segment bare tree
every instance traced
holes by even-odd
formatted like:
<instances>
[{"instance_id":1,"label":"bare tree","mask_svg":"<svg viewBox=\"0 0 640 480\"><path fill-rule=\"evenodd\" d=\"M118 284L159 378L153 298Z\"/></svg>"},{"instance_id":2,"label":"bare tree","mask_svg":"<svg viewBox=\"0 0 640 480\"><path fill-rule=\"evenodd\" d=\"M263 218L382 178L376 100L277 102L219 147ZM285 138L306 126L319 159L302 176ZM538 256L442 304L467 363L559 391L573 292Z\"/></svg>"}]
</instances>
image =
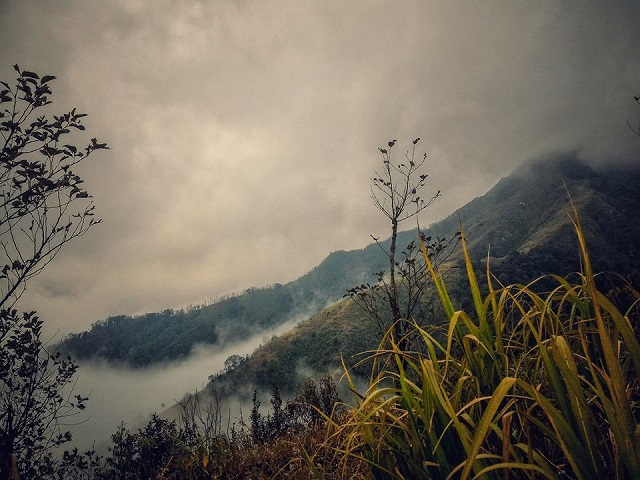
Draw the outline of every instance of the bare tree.
<instances>
[{"instance_id":1,"label":"bare tree","mask_svg":"<svg viewBox=\"0 0 640 480\"><path fill-rule=\"evenodd\" d=\"M192 442L194 446L203 439L212 439L222 435L222 399L220 393L210 389L208 393L196 391L194 394L187 394L182 400L177 402L179 407L180 425L188 442Z\"/></svg>"},{"instance_id":2,"label":"bare tree","mask_svg":"<svg viewBox=\"0 0 640 480\"><path fill-rule=\"evenodd\" d=\"M416 156L416 147L421 138L417 138L412 143L412 147L397 161L392 153L397 141L389 141L386 148L378 148L382 158L382 167L375 170L371 183L371 196L375 205L391 223L391 235L388 241L372 235L373 239L388 258L388 270L376 272L377 283L361 285L348 290L347 294L377 322L381 335L392 328L394 338L401 347L407 345L406 334L409 320L413 320L430 279L416 240L411 242L403 249L398 246L398 232L402 223L415 217L434 202L441 194L440 190L423 198L428 176L425 171L426 153ZM457 240L456 236L448 241L443 238L424 237L429 254L436 260L444 253L452 251L446 248Z\"/></svg>"}]
</instances>

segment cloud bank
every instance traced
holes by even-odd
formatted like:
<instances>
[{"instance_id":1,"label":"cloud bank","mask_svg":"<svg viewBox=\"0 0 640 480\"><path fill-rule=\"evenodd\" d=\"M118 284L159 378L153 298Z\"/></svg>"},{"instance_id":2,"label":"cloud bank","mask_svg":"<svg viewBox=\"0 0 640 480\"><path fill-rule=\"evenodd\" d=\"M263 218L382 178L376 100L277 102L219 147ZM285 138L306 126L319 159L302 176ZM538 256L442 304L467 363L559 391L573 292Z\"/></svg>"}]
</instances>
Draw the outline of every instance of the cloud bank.
<instances>
[{"instance_id":1,"label":"cloud bank","mask_svg":"<svg viewBox=\"0 0 640 480\"><path fill-rule=\"evenodd\" d=\"M632 97L640 94L638 2L452 2L222 1L118 0L109 2L5 0L0 6L0 79L13 79L12 65L59 77L52 85L57 111L75 107L88 113L88 132L113 147L84 165L81 172L104 223L70 246L30 286L23 303L40 312L52 331L74 332L110 315L143 313L192 304L247 287L292 280L318 264L330 251L364 247L370 234L385 235L389 228L369 198L369 178L379 160L377 147L396 137L399 156L418 135L428 156L432 191L442 190L444 196L420 218L423 225L438 220L490 188L501 177L529 159L551 151L577 149L588 160L601 163L638 161L640 145L625 123L640 116Z\"/></svg>"}]
</instances>

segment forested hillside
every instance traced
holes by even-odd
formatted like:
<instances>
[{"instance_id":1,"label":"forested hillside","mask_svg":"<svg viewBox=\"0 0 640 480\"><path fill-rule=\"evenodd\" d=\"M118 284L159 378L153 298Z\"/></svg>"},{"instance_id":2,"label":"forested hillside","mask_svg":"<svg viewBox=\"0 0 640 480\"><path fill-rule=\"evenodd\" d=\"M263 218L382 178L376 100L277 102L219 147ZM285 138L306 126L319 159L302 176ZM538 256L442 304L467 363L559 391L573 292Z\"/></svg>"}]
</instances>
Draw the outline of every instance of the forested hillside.
<instances>
[{"instance_id":1,"label":"forested hillside","mask_svg":"<svg viewBox=\"0 0 640 480\"><path fill-rule=\"evenodd\" d=\"M69 337L65 345L76 352L143 365L186 355L195 343L225 344L248 333L273 326L301 312L318 310L292 329L263 343L250 356L231 355L220 373L212 372L207 387L164 412L169 421L154 415L148 425L134 433L122 427L113 437L115 447L106 465L116 465L115 458L145 458L144 445L163 442L165 455L160 463L171 468L234 471L285 471L296 458L296 468L333 473L383 471L386 465L401 465L406 471L401 478L424 478L434 468L461 468L468 459L482 463L487 451L509 451L510 462L551 472L568 458L582 453L584 447L558 450L557 431L546 428L537 433L535 448L549 456L522 457L521 449L500 443L503 436L487 436L471 456L459 445L488 420L496 430L512 421L527 424L531 415L513 415L537 409L531 424L511 430L511 437L567 417L578 427L587 411L589 435L603 439L590 455L607 456L611 430L632 400L615 407L618 411L602 411L602 402L586 403L586 398L608 397L596 382L580 380L617 367L615 362L604 366L598 341L608 342L607 327L597 324L589 311L599 298L607 322L616 321L614 332L626 366L627 346L640 359L636 336L630 333L638 324L638 310L630 308L637 292L626 287L638 283L638 257L640 253L639 170L628 168L600 172L570 155L533 162L499 181L489 192L423 232L423 238L457 238L455 232L462 227L467 241L468 262L460 244L436 268L447 287L424 289L410 332L411 348L401 350L389 335L381 345L381 325L358 303L359 295L342 296L356 284L372 282L387 265L379 245L373 244L359 251L332 253L324 262L296 282L248 291L199 308L132 317L115 317L94 325L91 331ZM225 435L221 413L239 402L253 406ZM506 289L512 297L493 296L486 283L488 257L494 286L517 284ZM632 370L624 367L625 379L612 386L622 393L637 387ZM398 235L399 247L419 240L416 229ZM593 277L579 238L586 239L595 272L606 272ZM492 419L484 413L497 407L513 389L518 391ZM561 402L579 387L578 407ZM560 348L575 361L575 369L567 368L567 357L558 354ZM369 455L380 442L386 446L380 455ZM193 456L205 448L218 453L212 456ZM406 452L406 438L420 448ZM439 437L429 436L436 418ZM444 365L449 377L429 366ZM373 367L372 358L392 361ZM581 342L582 323L589 341ZM139 444L140 451L120 448ZM562 369L558 382L548 381ZM431 282L434 277L427 273L421 281ZM389 403L386 393L401 400ZM582 228L575 226L577 212ZM416 457L428 460L406 463ZM291 454L291 444L301 452ZM267 395L272 399L260 408Z\"/></svg>"},{"instance_id":2,"label":"forested hillside","mask_svg":"<svg viewBox=\"0 0 640 480\"><path fill-rule=\"evenodd\" d=\"M454 214L429 228L427 235L451 236L462 223L477 274L482 281L486 267L487 255L490 251L492 273L503 283L528 282L548 273L566 275L580 270L579 246L570 215L572 201L578 210L593 257L594 267L598 272L615 272L634 282L638 281L640 250L640 212L634 206L640 205L640 172L636 169L621 168L613 171L599 172L586 165L573 156L549 158L535 162L503 179L485 195L474 200ZM309 374L318 378L324 374L342 371L340 359L345 358L347 366L355 364L364 357L359 353L376 349L380 338L374 322L348 298L318 313L291 331L262 346L238 367L213 378L210 388L225 391L232 385L234 392L250 392L253 387L269 392L275 388L294 391L300 388ZM471 307L460 248L449 258L446 276L449 291L460 309ZM423 296L423 317L416 320L424 324L441 321L443 314L433 289ZM605 292L614 287L616 279L602 274L599 279ZM406 231L399 240L403 245L417 238L417 231ZM367 373L367 367L362 367L360 373Z\"/></svg>"},{"instance_id":3,"label":"forested hillside","mask_svg":"<svg viewBox=\"0 0 640 480\"><path fill-rule=\"evenodd\" d=\"M640 255L640 212L636 207L640 199L640 172L636 169L621 167L600 172L588 166L571 154L532 162L501 180L485 195L474 200L446 219L430 226L427 235L451 238L462 224L468 240L470 252L481 272L488 252L492 259L492 270L503 282L528 281L548 272L567 273L579 270L578 247L569 215L570 207L569 194L580 212L597 271L613 271L629 276L637 275ZM305 276L287 284L251 289L218 301L211 305L176 311L170 310L133 317L117 316L96 323L89 331L71 335L63 341L63 347L77 358L98 357L114 362L141 366L186 357L195 344L227 345L250 334L268 330L293 318L308 318L342 297L348 288L375 280L374 273L385 269L387 261L379 246L372 244L361 250L334 252ZM283 374L283 366L273 366L262 355L291 366L285 357L293 358L315 370L330 365L335 366L341 352L351 354L364 347L373 348L372 337L352 325L336 331L322 327L309 329L319 338L294 341L290 346L283 338L268 346L282 352L283 358L259 351L260 365L251 376L261 384L270 385ZM399 234L398 243L403 246L418 239L416 231L410 230ZM302 326L285 337L292 341L307 330ZM355 319L356 311L347 316L355 325L367 325L365 318ZM460 262L459 252L449 260ZM451 287L454 293L457 289L455 281ZM308 347L295 347L301 342ZM346 333L353 331L354 339ZM327 317L323 311L318 317Z\"/></svg>"},{"instance_id":4,"label":"forested hillside","mask_svg":"<svg viewBox=\"0 0 640 480\"><path fill-rule=\"evenodd\" d=\"M322 263L300 278L285 285L277 284L262 288L251 288L239 294L233 294L212 304L177 310L168 309L161 312L135 316L120 315L96 322L90 330L67 336L59 347L79 359L101 358L111 362L141 366L183 358L188 355L196 344L224 346L256 333L265 332L291 319L307 317L341 298L347 289L356 284L373 280L373 273L384 268L385 257L377 246L373 245L361 250L332 252Z\"/></svg>"}]
</instances>

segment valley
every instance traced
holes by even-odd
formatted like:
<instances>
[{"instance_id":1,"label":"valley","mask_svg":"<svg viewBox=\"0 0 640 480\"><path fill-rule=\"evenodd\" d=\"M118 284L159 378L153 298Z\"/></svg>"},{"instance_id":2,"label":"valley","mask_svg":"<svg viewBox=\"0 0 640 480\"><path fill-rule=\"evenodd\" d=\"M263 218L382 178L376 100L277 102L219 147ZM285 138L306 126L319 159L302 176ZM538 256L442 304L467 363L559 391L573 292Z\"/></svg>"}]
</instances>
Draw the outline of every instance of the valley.
<instances>
[{"instance_id":1,"label":"valley","mask_svg":"<svg viewBox=\"0 0 640 480\"><path fill-rule=\"evenodd\" d=\"M338 380L342 377L342 359L350 367L363 357L359 353L376 349L380 336L375 324L349 299L341 299L348 287L373 280L373 272L384 268L384 257L377 245L372 244L360 250L333 253L306 275L287 284L255 289L188 312L167 312L134 318L123 317L95 325L90 331L70 337L63 345L73 356L85 351L95 352L95 357L80 356L82 363L100 366L87 369L97 372L101 387L94 389L98 413L105 407L102 432L117 424L119 405L125 406L121 420L135 423L153 412L160 412L185 393L207 389L248 404L255 389L267 396L277 387L287 395L294 395L309 377L317 379L328 373ZM640 215L634 206L640 203L637 187L640 175L636 169L598 172L570 155L537 161L501 180L485 195L476 199L446 219L429 227L426 234L436 237L452 236L462 223L476 267L481 276L489 251L493 273L503 282L528 281L550 272L565 274L579 270L578 245L571 226L569 194L581 217L597 271L614 271L634 280L640 270L635 263L640 256ZM139 345L131 344L129 352L147 348L160 354L140 366L126 351L110 350L111 338L125 334L127 322L145 333L138 338ZM198 334L183 348L200 353L171 359L144 340L157 341L159 330L172 332L163 342L189 342L190 331ZM464 279L461 275L461 252L458 247L448 259L450 291L455 298L464 299ZM222 373L225 360L234 355L248 355L248 360ZM435 310L425 307L434 303L432 293L424 297L424 317L418 321L429 323ZM111 391L110 384L122 386L115 389L124 399L114 405L101 390ZM399 243L406 244L415 239L416 230L408 230L399 235ZM218 341L202 344L196 343L208 329ZM133 360L114 369L107 362L112 357ZM356 372L366 377L368 366L362 366ZM256 336L250 333L263 328Z\"/></svg>"}]
</instances>

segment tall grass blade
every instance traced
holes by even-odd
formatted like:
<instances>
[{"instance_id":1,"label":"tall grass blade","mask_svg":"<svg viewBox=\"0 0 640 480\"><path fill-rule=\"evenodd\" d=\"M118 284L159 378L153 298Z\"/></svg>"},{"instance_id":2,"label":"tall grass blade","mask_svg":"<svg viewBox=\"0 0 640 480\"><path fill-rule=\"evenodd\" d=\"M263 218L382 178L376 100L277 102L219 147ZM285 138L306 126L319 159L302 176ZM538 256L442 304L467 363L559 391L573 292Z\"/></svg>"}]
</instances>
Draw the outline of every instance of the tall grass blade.
<instances>
[{"instance_id":1,"label":"tall grass blade","mask_svg":"<svg viewBox=\"0 0 640 480\"><path fill-rule=\"evenodd\" d=\"M495 415L507 394L511 391L516 382L516 378L506 378L503 379L495 390L489 401L487 406L475 430L470 452L461 475L461 480L466 480L469 476L472 469L481 470L476 458L481 449L483 443L491 428L491 424L495 422Z\"/></svg>"}]
</instances>

